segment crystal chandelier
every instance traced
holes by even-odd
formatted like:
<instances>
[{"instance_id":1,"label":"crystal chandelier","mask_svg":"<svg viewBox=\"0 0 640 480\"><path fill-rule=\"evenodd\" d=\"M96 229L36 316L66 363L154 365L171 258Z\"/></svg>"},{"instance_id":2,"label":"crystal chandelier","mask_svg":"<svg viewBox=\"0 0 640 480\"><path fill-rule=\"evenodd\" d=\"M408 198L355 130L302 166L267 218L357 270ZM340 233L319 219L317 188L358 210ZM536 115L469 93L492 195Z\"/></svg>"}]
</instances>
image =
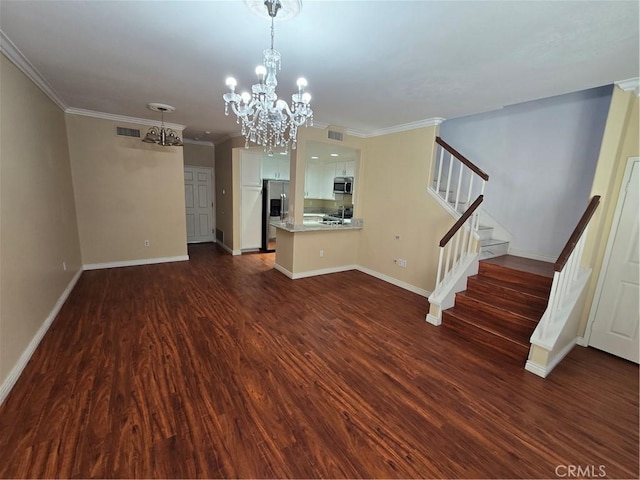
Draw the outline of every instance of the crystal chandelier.
<instances>
[{"instance_id":1,"label":"crystal chandelier","mask_svg":"<svg viewBox=\"0 0 640 480\"><path fill-rule=\"evenodd\" d=\"M148 103L148 108L154 111L159 111L161 114L161 126L159 127L154 126L150 128L146 135L142 140L144 143L156 143L163 146L183 146L183 142L176 134L173 130L164 126L164 112L172 112L176 109L169 105L157 103Z\"/></svg>"},{"instance_id":2,"label":"crystal chandelier","mask_svg":"<svg viewBox=\"0 0 640 480\"><path fill-rule=\"evenodd\" d=\"M258 83L252 85L252 93L245 92L240 95L234 91L237 84L235 79L231 77L227 78L226 84L231 90L222 96L225 102L225 115L229 115L229 104L237 118L237 123L241 123L241 132L245 137L245 147L248 148L250 142L263 146L265 151L272 156L274 147L282 147L287 151L290 143L292 148L296 149L296 140L298 126L313 126L313 112L310 106L311 95L304 90L308 83L303 77L297 80L298 92L292 95L291 107L283 100L278 98L275 90L277 85L276 70L280 68L281 54L274 49L274 19L282 5L279 0L265 0L264 3L271 18L271 48L263 51L263 64L258 66L255 71L258 78Z\"/></svg>"}]
</instances>

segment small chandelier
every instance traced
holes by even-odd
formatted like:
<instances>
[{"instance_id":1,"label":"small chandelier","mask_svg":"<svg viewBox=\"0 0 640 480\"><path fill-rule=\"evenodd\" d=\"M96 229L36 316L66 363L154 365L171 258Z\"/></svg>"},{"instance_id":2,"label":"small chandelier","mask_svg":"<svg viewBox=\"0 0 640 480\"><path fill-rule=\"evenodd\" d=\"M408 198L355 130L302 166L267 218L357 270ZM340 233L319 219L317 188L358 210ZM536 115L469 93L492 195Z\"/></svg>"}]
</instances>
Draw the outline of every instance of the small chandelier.
<instances>
[{"instance_id":1,"label":"small chandelier","mask_svg":"<svg viewBox=\"0 0 640 480\"><path fill-rule=\"evenodd\" d=\"M176 109L169 105L157 103L150 103L147 107L151 110L161 112L161 126L159 127L155 126L151 127L142 141L146 143L155 143L164 146L183 146L183 142L176 134L173 130L164 126L164 112L172 112Z\"/></svg>"},{"instance_id":2,"label":"small chandelier","mask_svg":"<svg viewBox=\"0 0 640 480\"><path fill-rule=\"evenodd\" d=\"M308 83L303 77L297 80L298 92L292 95L291 107L283 100L278 98L275 90L277 85L276 69L280 69L281 54L274 49L274 19L282 5L279 0L265 0L264 3L271 18L271 48L263 51L263 64L258 66L255 71L258 78L258 83L252 85L252 93L245 92L240 95L235 92L236 80L231 77L227 78L226 84L231 90L222 96L225 102L225 115L229 115L229 104L237 118L237 123L241 123L241 132L245 137L245 147L249 148L249 142L261 145L269 155L273 155L273 149L280 146L286 150L291 142L292 149L296 149L298 126L313 126L313 112L310 106L311 95L304 90Z\"/></svg>"}]
</instances>

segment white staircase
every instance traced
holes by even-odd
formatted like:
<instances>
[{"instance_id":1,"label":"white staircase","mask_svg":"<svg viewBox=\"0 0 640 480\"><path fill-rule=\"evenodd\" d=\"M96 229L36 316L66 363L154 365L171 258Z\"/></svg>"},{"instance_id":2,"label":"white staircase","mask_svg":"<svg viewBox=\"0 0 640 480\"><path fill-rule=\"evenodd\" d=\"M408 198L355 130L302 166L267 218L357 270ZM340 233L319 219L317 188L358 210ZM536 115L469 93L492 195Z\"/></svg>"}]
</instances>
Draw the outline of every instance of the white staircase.
<instances>
[{"instance_id":1,"label":"white staircase","mask_svg":"<svg viewBox=\"0 0 640 480\"><path fill-rule=\"evenodd\" d=\"M468 277L478 272L479 260L508 254L510 234L494 219L480 208L484 198L485 183L490 179L487 174L439 137L436 137L436 149L431 178L432 182L427 189L428 193L452 216L455 222L439 243L439 256L435 287L429 298L429 311L426 320L435 325L440 325L443 311L453 306L456 293L465 289Z\"/></svg>"},{"instance_id":2,"label":"white staircase","mask_svg":"<svg viewBox=\"0 0 640 480\"><path fill-rule=\"evenodd\" d=\"M494 229L493 227L485 226L480 225L477 232L480 240L479 243L479 260L482 260L508 254L509 242L504 240L497 239L492 237Z\"/></svg>"},{"instance_id":3,"label":"white staircase","mask_svg":"<svg viewBox=\"0 0 640 480\"><path fill-rule=\"evenodd\" d=\"M509 241L501 238L495 235L495 228L489 225L484 225L481 223L478 227L477 233L479 240L479 260L505 255L508 253L509 245ZM456 191L450 187L447 195L446 181L441 181L441 185L438 188L437 179L434 179L432 188L430 193L436 197L444 207L452 216L456 220L461 216L470 204L469 200L465 194L457 195Z\"/></svg>"}]
</instances>

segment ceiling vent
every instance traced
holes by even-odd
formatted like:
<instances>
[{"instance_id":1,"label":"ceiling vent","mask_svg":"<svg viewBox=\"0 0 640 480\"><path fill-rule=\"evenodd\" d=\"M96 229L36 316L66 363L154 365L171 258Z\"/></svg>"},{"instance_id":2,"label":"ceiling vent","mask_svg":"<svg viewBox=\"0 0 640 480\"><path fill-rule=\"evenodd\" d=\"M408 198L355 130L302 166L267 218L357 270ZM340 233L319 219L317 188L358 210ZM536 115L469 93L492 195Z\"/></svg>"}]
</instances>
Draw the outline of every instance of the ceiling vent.
<instances>
[{"instance_id":1,"label":"ceiling vent","mask_svg":"<svg viewBox=\"0 0 640 480\"><path fill-rule=\"evenodd\" d=\"M116 126L116 134L117 136L128 137L140 138L140 130L138 129L134 129Z\"/></svg>"},{"instance_id":2,"label":"ceiling vent","mask_svg":"<svg viewBox=\"0 0 640 480\"><path fill-rule=\"evenodd\" d=\"M343 141L343 133L337 131L329 130L328 131L328 137L329 139L339 141Z\"/></svg>"}]
</instances>

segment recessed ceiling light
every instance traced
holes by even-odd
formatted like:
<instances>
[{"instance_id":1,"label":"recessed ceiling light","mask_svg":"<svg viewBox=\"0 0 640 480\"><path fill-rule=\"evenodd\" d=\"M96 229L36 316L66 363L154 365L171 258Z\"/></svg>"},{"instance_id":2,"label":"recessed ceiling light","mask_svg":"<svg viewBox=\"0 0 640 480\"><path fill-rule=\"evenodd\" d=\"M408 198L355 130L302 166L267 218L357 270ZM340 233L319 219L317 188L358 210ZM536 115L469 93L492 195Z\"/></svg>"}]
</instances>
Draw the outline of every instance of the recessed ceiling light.
<instances>
[{"instance_id":1,"label":"recessed ceiling light","mask_svg":"<svg viewBox=\"0 0 640 480\"><path fill-rule=\"evenodd\" d=\"M311 159L317 159L320 157L316 156L312 156Z\"/></svg>"},{"instance_id":2,"label":"recessed ceiling light","mask_svg":"<svg viewBox=\"0 0 640 480\"><path fill-rule=\"evenodd\" d=\"M340 155L336 153L332 153L331 156L333 157L337 157Z\"/></svg>"}]
</instances>

